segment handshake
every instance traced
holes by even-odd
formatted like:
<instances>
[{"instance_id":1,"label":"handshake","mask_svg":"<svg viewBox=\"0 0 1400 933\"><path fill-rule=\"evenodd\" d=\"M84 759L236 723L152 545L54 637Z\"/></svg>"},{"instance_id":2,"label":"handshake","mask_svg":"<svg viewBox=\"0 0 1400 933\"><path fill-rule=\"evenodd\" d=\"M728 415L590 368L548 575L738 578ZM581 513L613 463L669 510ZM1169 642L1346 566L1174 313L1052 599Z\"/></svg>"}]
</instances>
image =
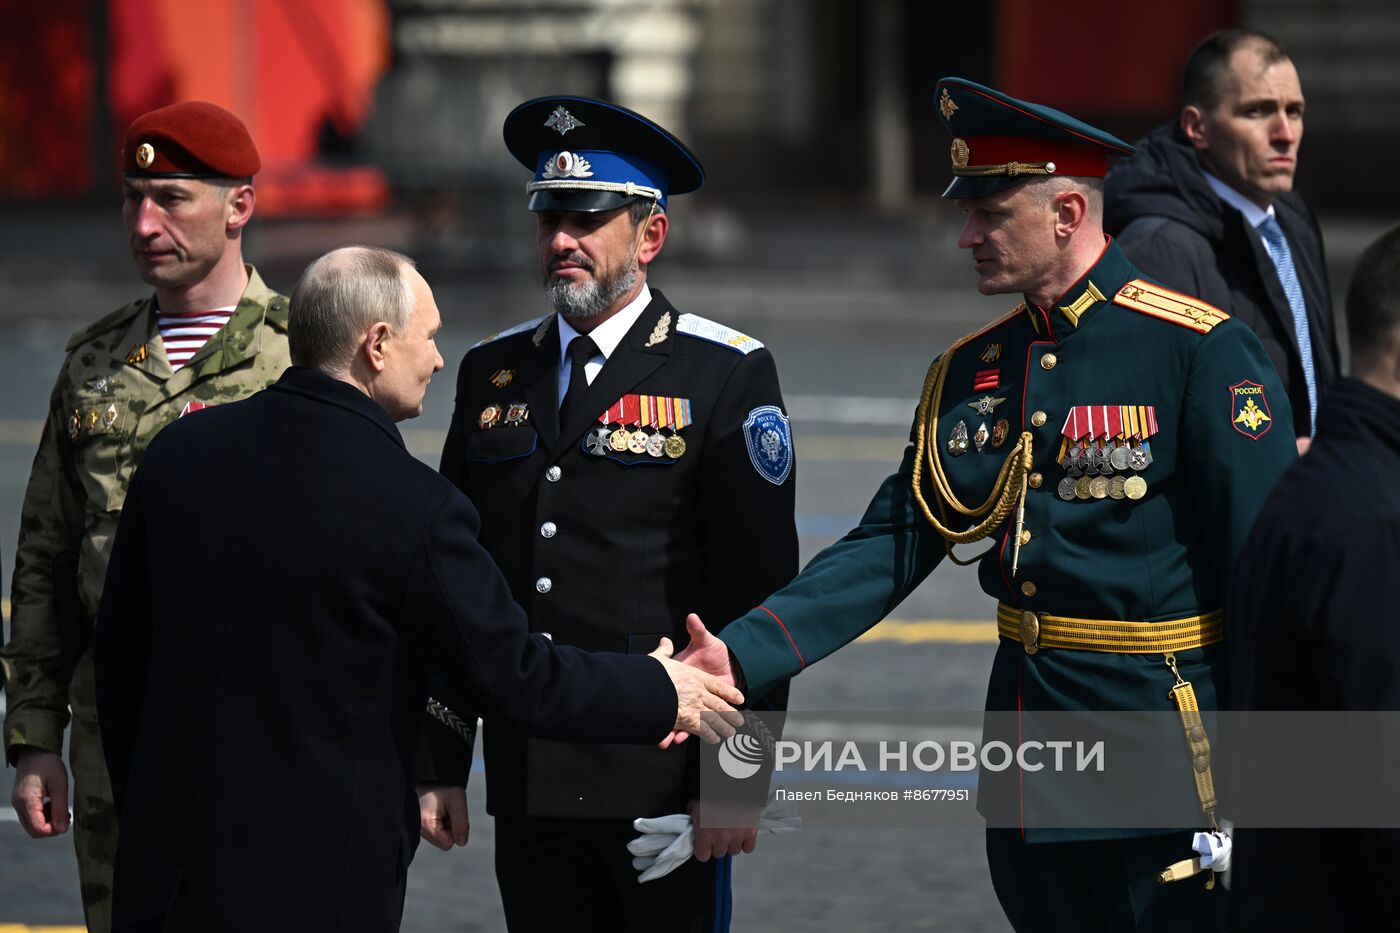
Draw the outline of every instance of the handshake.
<instances>
[{"instance_id":1,"label":"handshake","mask_svg":"<svg viewBox=\"0 0 1400 933\"><path fill-rule=\"evenodd\" d=\"M735 709L744 702L743 694L738 690L728 650L720 639L708 631L697 614L687 616L688 645L680 654L673 657L674 647L669 638L663 638L658 648L650 654L664 666L677 693L677 711L674 729L659 745L663 748L681 742L693 734L713 745L734 734L743 719Z\"/></svg>"},{"instance_id":2,"label":"handshake","mask_svg":"<svg viewBox=\"0 0 1400 933\"><path fill-rule=\"evenodd\" d=\"M736 677L726 645L706 628L697 614L687 616L688 646L677 656L670 638L664 638L651 656L662 664L677 695L677 708L673 731L659 743L661 749L686 740L692 733L712 745L732 736L744 720L736 708L744 703L744 695L735 687ZM437 783L418 784L421 837L441 850L467 844L470 829L464 787ZM754 828L733 830L717 829L699 830L705 853L698 856L704 861L712 851L716 857L753 849ZM657 868L651 876L663 875L690 855L692 844L687 837L683 858L679 855L662 860L666 868ZM733 836L742 837L737 849L731 844ZM655 859L660 851L647 853Z\"/></svg>"}]
</instances>

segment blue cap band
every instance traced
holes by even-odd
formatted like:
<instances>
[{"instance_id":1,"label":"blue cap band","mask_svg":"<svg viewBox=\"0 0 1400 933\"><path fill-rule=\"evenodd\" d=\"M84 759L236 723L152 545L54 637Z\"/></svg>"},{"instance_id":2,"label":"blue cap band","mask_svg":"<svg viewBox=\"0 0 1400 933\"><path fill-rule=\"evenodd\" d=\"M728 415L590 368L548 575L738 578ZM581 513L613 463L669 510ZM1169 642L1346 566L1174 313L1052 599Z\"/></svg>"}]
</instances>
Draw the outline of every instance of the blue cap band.
<instances>
[{"instance_id":1,"label":"blue cap band","mask_svg":"<svg viewBox=\"0 0 1400 933\"><path fill-rule=\"evenodd\" d=\"M527 186L527 193L554 189L587 191L608 191L626 195L656 199L663 210L666 206L667 174L659 165L636 156L612 151L555 149L539 153L534 179Z\"/></svg>"}]
</instances>

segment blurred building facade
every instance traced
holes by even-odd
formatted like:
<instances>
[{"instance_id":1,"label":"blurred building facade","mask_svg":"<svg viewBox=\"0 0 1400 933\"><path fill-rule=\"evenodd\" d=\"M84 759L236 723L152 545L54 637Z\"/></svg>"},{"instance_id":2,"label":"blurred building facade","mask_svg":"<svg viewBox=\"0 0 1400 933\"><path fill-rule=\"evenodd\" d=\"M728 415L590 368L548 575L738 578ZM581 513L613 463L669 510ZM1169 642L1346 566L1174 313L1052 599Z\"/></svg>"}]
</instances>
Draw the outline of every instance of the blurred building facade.
<instances>
[{"instance_id":1,"label":"blurred building facade","mask_svg":"<svg viewBox=\"0 0 1400 933\"><path fill-rule=\"evenodd\" d=\"M1400 146L1400 6L1388 0L1181 0L1173 5L1086 0L1070 5L1018 0L952 5L903 0L49 0L15 7L0 43L0 198L37 201L107 197L115 186L112 155L127 122L140 112L178 99L205 98L231 107L250 124L268 165L259 187L266 213L319 215L383 210L401 203L429 212L519 189L519 171L500 145L499 122L513 105L530 96L566 92L608 97L654 117L693 144L711 171L710 197L775 210L809 202L897 212L937 194L946 181L946 141L932 116L931 87L942 74L964 75L1073 112L1131 139L1175 112L1180 67L1191 46L1210 29L1243 24L1275 34L1298 63L1309 103L1299 185L1322 212L1378 210L1400 185L1393 174L1369 173L1365 191L1355 186L1357 160L1386 162Z\"/></svg>"}]
</instances>

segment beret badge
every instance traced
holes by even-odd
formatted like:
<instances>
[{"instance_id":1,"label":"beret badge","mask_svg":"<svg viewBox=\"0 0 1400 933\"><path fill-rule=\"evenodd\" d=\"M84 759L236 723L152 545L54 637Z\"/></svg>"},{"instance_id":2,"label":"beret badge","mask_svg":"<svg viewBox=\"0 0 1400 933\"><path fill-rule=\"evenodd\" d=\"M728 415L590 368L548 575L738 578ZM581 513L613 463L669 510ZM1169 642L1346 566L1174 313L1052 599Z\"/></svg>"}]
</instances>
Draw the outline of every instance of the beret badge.
<instances>
[{"instance_id":1,"label":"beret badge","mask_svg":"<svg viewBox=\"0 0 1400 933\"><path fill-rule=\"evenodd\" d=\"M136 162L139 168L143 169L148 169L153 163L155 159L155 151L153 146L149 143L143 143L137 148L135 156Z\"/></svg>"}]
</instances>

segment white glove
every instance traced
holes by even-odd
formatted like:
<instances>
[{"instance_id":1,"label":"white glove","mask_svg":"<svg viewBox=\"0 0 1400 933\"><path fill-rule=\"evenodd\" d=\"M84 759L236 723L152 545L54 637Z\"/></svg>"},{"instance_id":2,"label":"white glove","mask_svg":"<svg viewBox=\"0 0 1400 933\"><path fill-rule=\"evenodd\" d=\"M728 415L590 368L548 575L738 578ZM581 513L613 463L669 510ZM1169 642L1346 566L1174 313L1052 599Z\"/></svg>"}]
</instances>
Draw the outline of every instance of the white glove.
<instances>
[{"instance_id":1,"label":"white glove","mask_svg":"<svg viewBox=\"0 0 1400 933\"><path fill-rule=\"evenodd\" d=\"M632 861L633 867L640 872L639 884L665 876L688 860L693 855L693 826L690 815L676 814L661 817L636 819L633 826L641 835L627 844L627 848L634 857ZM795 831L801 827L801 819L792 801L773 801L760 813L758 830L776 834Z\"/></svg>"},{"instance_id":2,"label":"white glove","mask_svg":"<svg viewBox=\"0 0 1400 933\"><path fill-rule=\"evenodd\" d=\"M643 834L628 844L628 850L635 856L632 860L633 868L641 872L638 881L641 883L665 876L688 860L693 853L693 828L689 815L680 814L656 818L634 820L634 827ZM665 830L680 825L680 832L670 832Z\"/></svg>"},{"instance_id":3,"label":"white glove","mask_svg":"<svg viewBox=\"0 0 1400 933\"><path fill-rule=\"evenodd\" d=\"M1224 832L1196 832L1193 841L1193 848L1200 856L1201 869L1209 868L1216 872L1225 872L1229 869L1232 850L1232 838Z\"/></svg>"}]
</instances>

